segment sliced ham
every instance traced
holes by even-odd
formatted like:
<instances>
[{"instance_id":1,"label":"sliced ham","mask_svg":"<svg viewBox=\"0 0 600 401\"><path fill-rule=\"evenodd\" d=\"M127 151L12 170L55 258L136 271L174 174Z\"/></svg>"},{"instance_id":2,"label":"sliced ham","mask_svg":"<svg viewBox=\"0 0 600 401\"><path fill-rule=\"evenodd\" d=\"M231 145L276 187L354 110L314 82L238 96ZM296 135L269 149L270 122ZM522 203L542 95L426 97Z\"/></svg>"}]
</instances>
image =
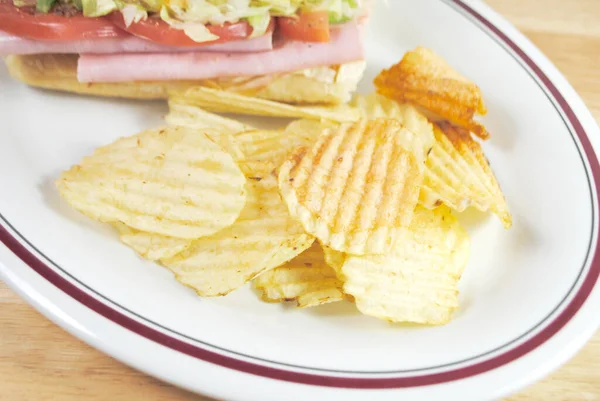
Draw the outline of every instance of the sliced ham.
<instances>
[{"instance_id":1,"label":"sliced ham","mask_svg":"<svg viewBox=\"0 0 600 401\"><path fill-rule=\"evenodd\" d=\"M125 33L123 37L86 40L62 41L46 41L25 39L0 31L0 56L14 55L47 54L59 53L64 54L79 54L83 53L96 54L143 53L172 53L191 52L189 48L174 47L157 44ZM219 44L202 46L194 49L193 52L229 52L233 53L242 52L258 52L272 50L273 46L272 32L259 37L246 40L235 41Z\"/></svg>"},{"instance_id":2,"label":"sliced ham","mask_svg":"<svg viewBox=\"0 0 600 401\"><path fill-rule=\"evenodd\" d=\"M156 81L177 80L195 80L222 77L251 76L290 72L315 67L340 64L364 59L364 52L359 27L352 23L332 31L331 41L327 43L310 43L289 41L277 44L272 51L257 53L212 53L144 54L84 55L80 57L78 67L78 81L91 83L100 82Z\"/></svg>"}]
</instances>

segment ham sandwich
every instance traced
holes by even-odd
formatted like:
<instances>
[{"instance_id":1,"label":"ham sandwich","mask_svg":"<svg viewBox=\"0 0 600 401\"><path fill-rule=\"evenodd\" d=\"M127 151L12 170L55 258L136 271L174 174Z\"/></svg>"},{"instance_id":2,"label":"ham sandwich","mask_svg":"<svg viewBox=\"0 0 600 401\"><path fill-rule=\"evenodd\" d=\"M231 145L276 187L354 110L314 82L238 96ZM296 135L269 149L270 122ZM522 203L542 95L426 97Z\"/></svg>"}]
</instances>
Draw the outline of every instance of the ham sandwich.
<instances>
[{"instance_id":1,"label":"ham sandwich","mask_svg":"<svg viewBox=\"0 0 600 401\"><path fill-rule=\"evenodd\" d=\"M342 23L331 25L327 41L305 41L281 34L272 28L258 36L193 47L162 44L124 30L109 37L54 40L42 40L3 31L0 23L0 56L4 57L10 73L13 77L33 86L95 95L142 98L166 98L170 90L206 84L207 80L214 85L237 78L251 78L264 84L261 92L278 99L294 99L293 103L312 104L336 104L348 101L363 74L365 53L362 34L368 13ZM351 65L352 75L345 75L343 84L336 81L337 70L346 65ZM314 87L323 92L303 95L281 93L296 88L300 94ZM276 89L269 90L268 85L278 82Z\"/></svg>"}]
</instances>

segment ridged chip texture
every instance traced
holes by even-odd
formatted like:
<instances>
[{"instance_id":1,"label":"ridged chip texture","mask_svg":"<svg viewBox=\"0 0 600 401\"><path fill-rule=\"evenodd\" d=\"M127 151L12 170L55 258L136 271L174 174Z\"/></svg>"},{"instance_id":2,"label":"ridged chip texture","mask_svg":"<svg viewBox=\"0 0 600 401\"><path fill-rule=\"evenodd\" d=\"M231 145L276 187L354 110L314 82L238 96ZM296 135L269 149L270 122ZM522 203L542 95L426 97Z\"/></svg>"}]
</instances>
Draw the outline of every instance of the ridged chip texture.
<instances>
[{"instance_id":1,"label":"ridged chip texture","mask_svg":"<svg viewBox=\"0 0 600 401\"><path fill-rule=\"evenodd\" d=\"M358 111L354 108L344 104L329 106L297 106L226 91L217 89L202 87L194 87L177 96L178 100L204 109L211 112L231 113L236 114L278 117L303 118L319 120L323 119L341 122L356 121L359 117Z\"/></svg>"},{"instance_id":2,"label":"ridged chip texture","mask_svg":"<svg viewBox=\"0 0 600 401\"><path fill-rule=\"evenodd\" d=\"M175 98L169 99L169 112L165 119L168 125L181 126L197 129L209 129L214 130L223 134L236 134L234 133L255 129L254 127L240 122L236 120L212 113L195 106L190 105Z\"/></svg>"},{"instance_id":3,"label":"ridged chip texture","mask_svg":"<svg viewBox=\"0 0 600 401\"><path fill-rule=\"evenodd\" d=\"M141 256L146 259L154 261L165 258L169 258L174 256L188 248L191 244L193 240L179 238L169 237L161 235L144 232L133 229L121 223L113 223L113 226L118 230L120 241L131 248Z\"/></svg>"},{"instance_id":4,"label":"ridged chip texture","mask_svg":"<svg viewBox=\"0 0 600 401\"><path fill-rule=\"evenodd\" d=\"M291 123L283 130L254 130L239 132L232 136L244 157L239 162L241 170L248 176L255 174L263 175L270 173L281 166L294 150L300 147L308 147L313 145L326 127L331 127L332 124L323 123L312 120L298 120Z\"/></svg>"},{"instance_id":5,"label":"ridged chip texture","mask_svg":"<svg viewBox=\"0 0 600 401\"><path fill-rule=\"evenodd\" d=\"M453 313L458 307L458 283L469 258L470 248L470 241L466 232L448 208L444 206L433 210L417 207L411 226L403 232L390 254L382 256L356 256L346 255L339 275L344 284L344 292L354 297L356 306L363 314L394 322L405 322L435 325L445 324L450 321Z\"/></svg>"},{"instance_id":6,"label":"ridged chip texture","mask_svg":"<svg viewBox=\"0 0 600 401\"><path fill-rule=\"evenodd\" d=\"M224 151L206 136L196 131L180 127L171 127L147 131L134 136L120 139L109 145L98 149L90 156L61 175L56 184L61 196L75 208L89 217L107 223L123 223L136 230L179 238L193 239L212 234L234 223L245 204L245 177L230 155Z\"/></svg>"},{"instance_id":7,"label":"ridged chip texture","mask_svg":"<svg viewBox=\"0 0 600 401\"><path fill-rule=\"evenodd\" d=\"M378 93L402 103L411 103L428 111L430 116L440 120L447 120L456 125L462 126L481 138L486 140L490 135L483 125L474 120L476 114L485 115L487 111L480 88L474 83L455 71L446 61L429 49L420 47L406 53L401 61L390 68L382 71L376 78L374 82Z\"/></svg>"},{"instance_id":8,"label":"ridged chip texture","mask_svg":"<svg viewBox=\"0 0 600 401\"><path fill-rule=\"evenodd\" d=\"M308 249L301 254L284 265L263 273L254 280L255 287L262 292L262 299L268 302L276 302L295 301L300 308L311 307L344 300L345 296L342 291L342 282L338 279L335 271L325 262L323 250L319 244L315 242L312 247Z\"/></svg>"},{"instance_id":9,"label":"ridged chip texture","mask_svg":"<svg viewBox=\"0 0 600 401\"><path fill-rule=\"evenodd\" d=\"M233 135L240 132L256 130L256 128L233 119L212 113L195 106L189 105L173 98L169 100L169 114L164 118L169 125L177 127L185 127L196 130L200 133L207 135L210 139L231 155L236 162L244 161L244 155Z\"/></svg>"},{"instance_id":10,"label":"ridged chip texture","mask_svg":"<svg viewBox=\"0 0 600 401\"><path fill-rule=\"evenodd\" d=\"M313 244L315 238L305 233L301 225L291 218L277 190L277 182L273 175L248 180L246 205L237 221L231 226L209 237L205 237L194 241L188 249L174 257L161 260L162 264L170 269L181 283L194 289L199 295L208 297L225 295L243 285L261 273L277 267L292 259Z\"/></svg>"},{"instance_id":11,"label":"ridged chip texture","mask_svg":"<svg viewBox=\"0 0 600 401\"><path fill-rule=\"evenodd\" d=\"M416 145L414 150L418 162L423 163L435 142L432 123L412 105L398 102L376 93L373 93L367 96L358 94L353 98L352 105L358 108L361 112L363 116L369 119L386 118L396 120L411 132L415 133L420 143L420 150Z\"/></svg>"},{"instance_id":12,"label":"ridged chip texture","mask_svg":"<svg viewBox=\"0 0 600 401\"><path fill-rule=\"evenodd\" d=\"M286 74L278 74L261 90L255 93L248 93L257 97L285 103L300 104L340 104L348 102L362 77L367 63L363 60L338 65L326 66L307 69Z\"/></svg>"},{"instance_id":13,"label":"ridged chip texture","mask_svg":"<svg viewBox=\"0 0 600 401\"><path fill-rule=\"evenodd\" d=\"M512 217L499 184L479 143L472 138L468 131L451 125L447 123L441 123L435 127L436 143L426 162L426 167L420 197L420 203L427 208L433 208L443 204L447 205L453 209L460 212L471 206L481 211L491 211L498 216L506 228L510 228L512 224Z\"/></svg>"},{"instance_id":14,"label":"ridged chip texture","mask_svg":"<svg viewBox=\"0 0 600 401\"><path fill-rule=\"evenodd\" d=\"M344 124L320 136L313 148L300 148L282 166L279 173L279 188L292 216L300 221L308 233L318 238L324 245L343 252L361 255L366 254L379 254L387 252L394 242L397 229L410 225L413 212L418 200L419 188L422 179L419 167L414 155L403 146L415 134L405 129L395 120L380 119L369 121L363 119L354 124Z\"/></svg>"},{"instance_id":15,"label":"ridged chip texture","mask_svg":"<svg viewBox=\"0 0 600 401\"><path fill-rule=\"evenodd\" d=\"M336 251L329 247L321 245L324 253L324 258L326 263L339 275L341 274L341 270L346 256L343 252Z\"/></svg>"}]
</instances>

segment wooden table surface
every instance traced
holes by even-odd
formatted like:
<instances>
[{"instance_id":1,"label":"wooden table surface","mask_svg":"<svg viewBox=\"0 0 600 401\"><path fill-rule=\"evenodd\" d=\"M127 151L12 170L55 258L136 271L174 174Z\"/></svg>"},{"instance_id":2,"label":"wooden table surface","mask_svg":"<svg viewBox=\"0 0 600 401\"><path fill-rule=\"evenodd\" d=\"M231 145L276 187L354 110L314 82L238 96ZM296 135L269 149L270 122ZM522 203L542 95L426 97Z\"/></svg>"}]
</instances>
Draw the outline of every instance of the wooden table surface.
<instances>
[{"instance_id":1,"label":"wooden table surface","mask_svg":"<svg viewBox=\"0 0 600 401\"><path fill-rule=\"evenodd\" d=\"M207 401L204 397L197 396L165 384L129 368L90 347L68 334L35 311L0 282L0 401L47 400L160 400L184 400ZM600 122L600 0L486 0L497 10L511 21L533 41L557 66L567 77ZM549 377L510 397L510 401L541 400L545 401L600 400L600 332L573 360Z\"/></svg>"}]
</instances>

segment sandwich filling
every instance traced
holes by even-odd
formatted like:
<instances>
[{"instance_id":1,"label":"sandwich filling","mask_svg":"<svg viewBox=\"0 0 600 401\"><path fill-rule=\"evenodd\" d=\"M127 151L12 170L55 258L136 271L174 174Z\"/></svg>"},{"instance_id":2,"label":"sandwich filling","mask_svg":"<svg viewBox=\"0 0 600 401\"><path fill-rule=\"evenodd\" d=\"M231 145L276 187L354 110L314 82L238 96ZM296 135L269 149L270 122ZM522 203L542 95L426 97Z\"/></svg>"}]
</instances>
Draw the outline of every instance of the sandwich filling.
<instances>
[{"instance_id":1,"label":"sandwich filling","mask_svg":"<svg viewBox=\"0 0 600 401\"><path fill-rule=\"evenodd\" d=\"M77 80L82 83L173 80L195 80L290 73L312 68L338 65L365 59L360 28L367 12L367 1L355 0L0 0L0 55L78 54Z\"/></svg>"}]
</instances>

